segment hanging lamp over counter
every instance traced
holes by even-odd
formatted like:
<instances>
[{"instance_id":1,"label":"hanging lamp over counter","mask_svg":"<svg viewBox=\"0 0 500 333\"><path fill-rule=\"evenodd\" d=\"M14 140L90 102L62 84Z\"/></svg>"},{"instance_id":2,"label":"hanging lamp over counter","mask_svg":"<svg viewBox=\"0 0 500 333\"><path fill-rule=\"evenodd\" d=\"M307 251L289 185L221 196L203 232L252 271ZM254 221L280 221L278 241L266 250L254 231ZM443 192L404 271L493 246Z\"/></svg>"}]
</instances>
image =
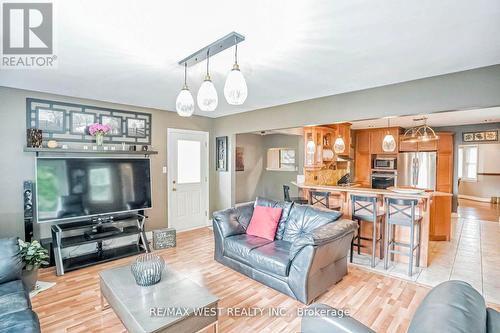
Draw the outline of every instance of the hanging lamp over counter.
<instances>
[{"instance_id":1,"label":"hanging lamp over counter","mask_svg":"<svg viewBox=\"0 0 500 333\"><path fill-rule=\"evenodd\" d=\"M427 117L423 117L414 119L414 123L415 122L423 121L423 125L419 126L415 126L406 130L402 137L402 141L413 142L425 142L435 140L437 140L439 137L431 127L427 125Z\"/></svg>"},{"instance_id":2,"label":"hanging lamp over counter","mask_svg":"<svg viewBox=\"0 0 500 333\"><path fill-rule=\"evenodd\" d=\"M206 75L197 94L197 105L201 111L212 112L218 107L218 96L217 91L211 79L209 71L209 63L210 57L233 46L235 47L235 62L225 81L224 90L224 95L228 104L233 105L242 105L245 101L248 95L248 88L244 77L240 69L238 62L238 44L246 39L244 36L235 32L232 32L180 61L179 64L185 66L185 79L184 86L177 98L176 103L176 109L179 115L185 117L191 116L194 111L194 100L191 105L192 97L186 83L187 67L194 65L207 59L207 65Z\"/></svg>"},{"instance_id":3,"label":"hanging lamp over counter","mask_svg":"<svg viewBox=\"0 0 500 333\"><path fill-rule=\"evenodd\" d=\"M387 118L388 122L386 135L384 137L382 143L382 148L384 152L394 152L396 148L396 141L394 137L390 132L390 118Z\"/></svg>"},{"instance_id":4,"label":"hanging lamp over counter","mask_svg":"<svg viewBox=\"0 0 500 333\"><path fill-rule=\"evenodd\" d=\"M340 133L340 128L338 123L337 125L337 137L334 143L333 149L336 154L340 154L344 152L345 150L345 142Z\"/></svg>"}]
</instances>

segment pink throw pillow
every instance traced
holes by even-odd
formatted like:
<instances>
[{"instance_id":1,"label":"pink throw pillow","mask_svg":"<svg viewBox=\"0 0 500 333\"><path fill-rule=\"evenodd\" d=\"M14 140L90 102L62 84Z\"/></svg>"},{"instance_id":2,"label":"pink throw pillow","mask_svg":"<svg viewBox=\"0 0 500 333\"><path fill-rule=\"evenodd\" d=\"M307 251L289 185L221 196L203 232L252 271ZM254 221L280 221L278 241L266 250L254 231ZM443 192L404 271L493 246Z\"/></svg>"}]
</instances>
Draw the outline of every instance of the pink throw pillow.
<instances>
[{"instance_id":1,"label":"pink throw pillow","mask_svg":"<svg viewBox=\"0 0 500 333\"><path fill-rule=\"evenodd\" d=\"M246 232L247 234L263 238L274 241L275 236L279 222L282 212L282 208L265 207L261 206L255 206L252 217Z\"/></svg>"}]
</instances>

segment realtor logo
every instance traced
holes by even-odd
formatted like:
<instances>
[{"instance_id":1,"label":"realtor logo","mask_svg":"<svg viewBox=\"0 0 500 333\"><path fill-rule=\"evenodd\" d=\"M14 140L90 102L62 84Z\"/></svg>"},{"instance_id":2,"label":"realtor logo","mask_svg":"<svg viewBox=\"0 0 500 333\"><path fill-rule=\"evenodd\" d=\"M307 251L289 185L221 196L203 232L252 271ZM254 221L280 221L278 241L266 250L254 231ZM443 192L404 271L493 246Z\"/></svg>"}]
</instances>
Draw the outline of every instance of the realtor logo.
<instances>
[{"instance_id":1,"label":"realtor logo","mask_svg":"<svg viewBox=\"0 0 500 333\"><path fill-rule=\"evenodd\" d=\"M2 67L18 68L21 67L53 67L53 62L57 58L53 53L53 3L3 3L2 26L2 35L3 39L2 48Z\"/></svg>"}]
</instances>

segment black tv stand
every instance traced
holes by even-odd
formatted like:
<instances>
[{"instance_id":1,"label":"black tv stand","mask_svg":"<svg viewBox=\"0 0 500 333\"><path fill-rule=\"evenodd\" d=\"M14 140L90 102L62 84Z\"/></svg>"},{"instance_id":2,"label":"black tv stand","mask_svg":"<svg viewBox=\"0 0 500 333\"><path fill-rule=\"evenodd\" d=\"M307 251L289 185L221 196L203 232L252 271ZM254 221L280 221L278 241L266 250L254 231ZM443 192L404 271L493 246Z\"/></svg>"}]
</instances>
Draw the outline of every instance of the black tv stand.
<instances>
[{"instance_id":1,"label":"black tv stand","mask_svg":"<svg viewBox=\"0 0 500 333\"><path fill-rule=\"evenodd\" d=\"M107 217L99 218L99 222L96 223L96 219L60 224L51 225L53 250L56 267L56 272L58 276L62 275L66 272L108 261L134 255L145 252L150 252L148 241L144 229L144 225L146 218L142 213L118 217ZM75 256L63 257L62 249L72 247L93 243L96 245L95 251ZM137 242L118 247L107 248L102 245L106 241L133 235L137 235Z\"/></svg>"}]
</instances>

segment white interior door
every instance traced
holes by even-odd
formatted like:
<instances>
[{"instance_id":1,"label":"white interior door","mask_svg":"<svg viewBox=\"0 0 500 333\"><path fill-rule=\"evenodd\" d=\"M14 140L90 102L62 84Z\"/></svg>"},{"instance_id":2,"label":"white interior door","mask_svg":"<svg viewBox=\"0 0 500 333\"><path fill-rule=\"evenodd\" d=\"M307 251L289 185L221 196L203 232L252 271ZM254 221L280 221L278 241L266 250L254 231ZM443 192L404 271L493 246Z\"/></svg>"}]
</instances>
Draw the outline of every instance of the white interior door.
<instances>
[{"instance_id":1,"label":"white interior door","mask_svg":"<svg viewBox=\"0 0 500 333\"><path fill-rule=\"evenodd\" d=\"M207 225L208 215L208 132L194 131L175 129L168 129L167 135L168 145L167 161L168 167L167 173L168 183L168 216L169 226L181 230L187 230Z\"/></svg>"}]
</instances>

